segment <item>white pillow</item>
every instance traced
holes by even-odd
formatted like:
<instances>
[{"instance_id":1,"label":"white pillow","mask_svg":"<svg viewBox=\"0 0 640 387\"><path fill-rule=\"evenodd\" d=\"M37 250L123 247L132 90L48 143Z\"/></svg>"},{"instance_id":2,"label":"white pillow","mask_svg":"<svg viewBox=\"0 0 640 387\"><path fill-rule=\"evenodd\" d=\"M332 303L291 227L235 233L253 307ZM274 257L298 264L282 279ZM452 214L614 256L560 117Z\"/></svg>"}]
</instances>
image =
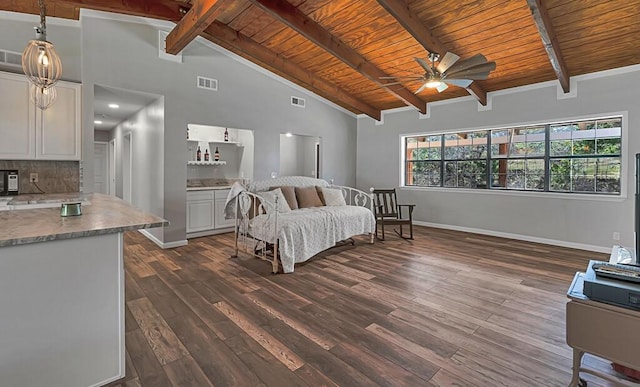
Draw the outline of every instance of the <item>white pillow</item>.
<instances>
[{"instance_id":1,"label":"white pillow","mask_svg":"<svg viewBox=\"0 0 640 387\"><path fill-rule=\"evenodd\" d=\"M278 188L270 191L258 192L256 194L271 204L264 204L263 206L266 212L269 213L273 210L273 207L276 203L276 196L277 198L277 212L283 213L292 211L288 204L280 188Z\"/></svg>"},{"instance_id":2,"label":"white pillow","mask_svg":"<svg viewBox=\"0 0 640 387\"><path fill-rule=\"evenodd\" d=\"M322 192L326 206L346 206L346 202L341 189L334 189L326 188L322 187Z\"/></svg>"}]
</instances>

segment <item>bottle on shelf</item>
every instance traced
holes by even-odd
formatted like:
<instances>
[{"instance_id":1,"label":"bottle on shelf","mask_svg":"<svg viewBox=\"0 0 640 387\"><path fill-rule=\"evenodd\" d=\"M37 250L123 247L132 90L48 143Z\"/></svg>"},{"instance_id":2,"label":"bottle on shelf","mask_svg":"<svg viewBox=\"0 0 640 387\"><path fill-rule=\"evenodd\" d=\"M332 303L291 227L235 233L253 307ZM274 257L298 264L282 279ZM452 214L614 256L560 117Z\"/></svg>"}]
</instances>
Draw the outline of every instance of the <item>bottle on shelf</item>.
<instances>
[{"instance_id":1,"label":"bottle on shelf","mask_svg":"<svg viewBox=\"0 0 640 387\"><path fill-rule=\"evenodd\" d=\"M226 143L229 139L228 129L226 128L225 129L224 136L224 140Z\"/></svg>"},{"instance_id":2,"label":"bottle on shelf","mask_svg":"<svg viewBox=\"0 0 640 387\"><path fill-rule=\"evenodd\" d=\"M214 153L214 161L219 161L220 157L220 154L217 146L216 149Z\"/></svg>"},{"instance_id":3,"label":"bottle on shelf","mask_svg":"<svg viewBox=\"0 0 640 387\"><path fill-rule=\"evenodd\" d=\"M196 161L201 161L201 152L200 147L199 145L196 153Z\"/></svg>"},{"instance_id":4,"label":"bottle on shelf","mask_svg":"<svg viewBox=\"0 0 640 387\"><path fill-rule=\"evenodd\" d=\"M206 149L205 152L204 157L204 161L209 161L210 155L208 151L208 149Z\"/></svg>"}]
</instances>

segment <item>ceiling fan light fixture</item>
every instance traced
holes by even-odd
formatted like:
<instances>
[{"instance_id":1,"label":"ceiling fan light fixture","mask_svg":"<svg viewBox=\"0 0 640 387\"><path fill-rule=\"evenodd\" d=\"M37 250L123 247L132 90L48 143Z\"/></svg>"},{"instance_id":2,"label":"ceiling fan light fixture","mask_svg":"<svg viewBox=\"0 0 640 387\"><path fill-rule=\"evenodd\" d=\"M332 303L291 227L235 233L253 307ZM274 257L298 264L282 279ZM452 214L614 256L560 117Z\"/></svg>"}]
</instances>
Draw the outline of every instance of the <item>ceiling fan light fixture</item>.
<instances>
[{"instance_id":1,"label":"ceiling fan light fixture","mask_svg":"<svg viewBox=\"0 0 640 387\"><path fill-rule=\"evenodd\" d=\"M62 66L61 61L54 49L54 45L46 40L46 8L44 4L44 0L39 0L40 12L40 26L35 27L36 35L36 39L30 41L23 52L22 59L22 67L26 76L32 84L39 88L47 88L52 86L60 79L62 72Z\"/></svg>"},{"instance_id":2,"label":"ceiling fan light fixture","mask_svg":"<svg viewBox=\"0 0 640 387\"><path fill-rule=\"evenodd\" d=\"M431 79L426 82L426 87L429 88L435 88L439 87L442 83L439 79Z\"/></svg>"}]
</instances>

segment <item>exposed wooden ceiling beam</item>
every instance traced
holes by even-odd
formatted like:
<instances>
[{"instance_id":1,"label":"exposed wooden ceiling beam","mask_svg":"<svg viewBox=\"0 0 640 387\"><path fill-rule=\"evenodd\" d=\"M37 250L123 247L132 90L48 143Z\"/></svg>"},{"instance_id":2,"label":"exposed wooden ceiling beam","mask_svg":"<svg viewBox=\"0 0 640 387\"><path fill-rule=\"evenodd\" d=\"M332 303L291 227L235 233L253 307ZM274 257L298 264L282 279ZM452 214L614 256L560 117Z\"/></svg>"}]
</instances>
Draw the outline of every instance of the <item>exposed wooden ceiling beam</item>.
<instances>
[{"instance_id":1,"label":"exposed wooden ceiling beam","mask_svg":"<svg viewBox=\"0 0 640 387\"><path fill-rule=\"evenodd\" d=\"M285 0L249 0L253 3L303 36L325 50L380 86L385 86L380 77L387 77L386 73L368 61L363 56L333 35L319 24L307 16ZM384 87L387 91L399 98L409 105L414 105L421 113L426 114L426 103L412 92L400 85L396 88Z\"/></svg>"},{"instance_id":2,"label":"exposed wooden ceiling beam","mask_svg":"<svg viewBox=\"0 0 640 387\"><path fill-rule=\"evenodd\" d=\"M336 85L321 78L306 70L273 51L219 22L215 21L202 32L201 36L241 56L248 58L257 64L273 71L292 80L301 83L311 90L337 101L341 101L344 105L349 106L379 121L381 117L381 111L349 93Z\"/></svg>"},{"instance_id":3,"label":"exposed wooden ceiling beam","mask_svg":"<svg viewBox=\"0 0 640 387\"><path fill-rule=\"evenodd\" d=\"M180 3L173 0L160 0L156 1L144 0L54 0L58 3L70 4L77 7L104 11L131 15L147 17L165 20L176 21L180 20L181 16L180 10L181 6Z\"/></svg>"},{"instance_id":4,"label":"exposed wooden ceiling beam","mask_svg":"<svg viewBox=\"0 0 640 387\"><path fill-rule=\"evenodd\" d=\"M166 39L166 52L174 55L178 53L189 43L194 39L220 15L227 7L231 2L231 0L196 0L191 8L169 34Z\"/></svg>"},{"instance_id":5,"label":"exposed wooden ceiling beam","mask_svg":"<svg viewBox=\"0 0 640 387\"><path fill-rule=\"evenodd\" d=\"M570 91L570 84L568 70L558 43L554 28L550 17L545 6L543 5L541 0L526 0L530 9L535 23L537 27L552 66L564 92L567 93Z\"/></svg>"},{"instance_id":6,"label":"exposed wooden ceiling beam","mask_svg":"<svg viewBox=\"0 0 640 387\"><path fill-rule=\"evenodd\" d=\"M443 56L448 50L431 32L424 24L409 8L404 0L378 0L378 3L402 25L427 51L437 53ZM476 80L466 90L472 95L484 106L486 106L487 100L487 93Z\"/></svg>"}]
</instances>

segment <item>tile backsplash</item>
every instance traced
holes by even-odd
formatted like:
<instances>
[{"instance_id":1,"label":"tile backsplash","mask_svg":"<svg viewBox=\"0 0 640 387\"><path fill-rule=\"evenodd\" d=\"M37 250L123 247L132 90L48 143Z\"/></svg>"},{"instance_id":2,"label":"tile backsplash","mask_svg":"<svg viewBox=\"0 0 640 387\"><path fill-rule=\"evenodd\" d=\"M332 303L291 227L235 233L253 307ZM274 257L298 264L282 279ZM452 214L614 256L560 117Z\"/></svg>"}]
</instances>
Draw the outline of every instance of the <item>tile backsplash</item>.
<instances>
[{"instance_id":1,"label":"tile backsplash","mask_svg":"<svg viewBox=\"0 0 640 387\"><path fill-rule=\"evenodd\" d=\"M46 193L70 193L79 192L80 188L80 167L78 161L46 161L24 160L0 160L0 170L6 169L19 171L19 190L20 194L25 194L40 193L37 187L29 181L30 173L38 173L38 179L37 186Z\"/></svg>"}]
</instances>

